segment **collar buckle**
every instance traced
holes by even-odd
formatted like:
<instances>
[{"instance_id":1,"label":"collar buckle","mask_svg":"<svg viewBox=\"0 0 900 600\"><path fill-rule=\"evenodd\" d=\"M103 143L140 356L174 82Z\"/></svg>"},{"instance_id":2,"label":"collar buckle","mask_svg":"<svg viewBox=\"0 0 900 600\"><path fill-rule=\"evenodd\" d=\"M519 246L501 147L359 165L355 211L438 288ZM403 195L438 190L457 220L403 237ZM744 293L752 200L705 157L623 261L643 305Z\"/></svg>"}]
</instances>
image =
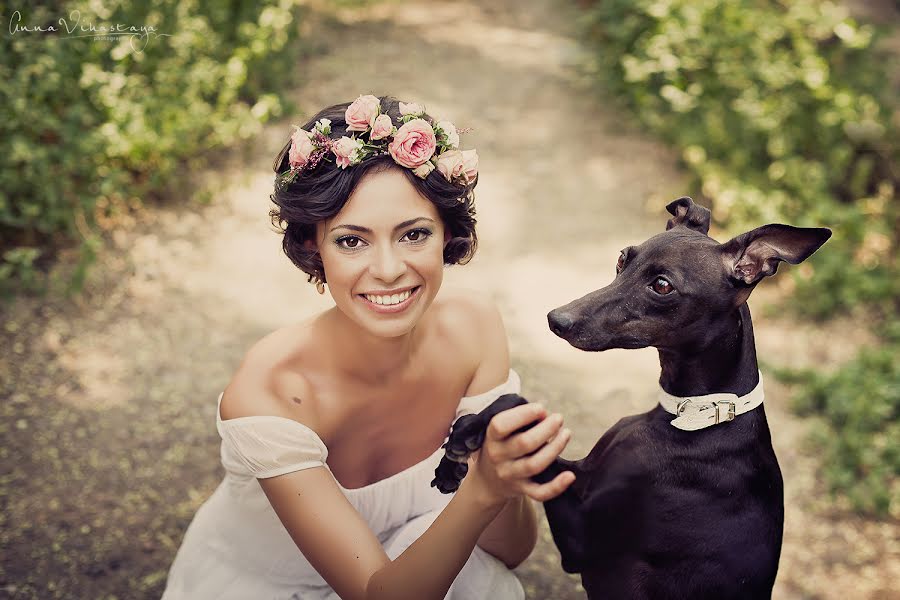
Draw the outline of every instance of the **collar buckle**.
<instances>
[{"instance_id":1,"label":"collar buckle","mask_svg":"<svg viewBox=\"0 0 900 600\"><path fill-rule=\"evenodd\" d=\"M726 422L734 420L736 413L736 403L732 401L713 401L712 403L715 408L715 424L719 424L721 422ZM727 411L723 418L719 410L722 405L728 405Z\"/></svg>"}]
</instances>

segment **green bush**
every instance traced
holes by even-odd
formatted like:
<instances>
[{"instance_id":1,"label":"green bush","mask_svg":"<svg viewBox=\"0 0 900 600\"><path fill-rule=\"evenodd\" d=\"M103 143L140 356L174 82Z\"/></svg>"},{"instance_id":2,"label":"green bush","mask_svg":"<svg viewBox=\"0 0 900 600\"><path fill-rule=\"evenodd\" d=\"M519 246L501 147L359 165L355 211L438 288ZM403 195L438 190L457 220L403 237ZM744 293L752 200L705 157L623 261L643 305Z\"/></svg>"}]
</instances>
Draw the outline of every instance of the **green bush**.
<instances>
[{"instance_id":1,"label":"green bush","mask_svg":"<svg viewBox=\"0 0 900 600\"><path fill-rule=\"evenodd\" d=\"M819 0L604 0L589 4L584 14L585 35L597 48L597 59L604 85L619 95L649 128L680 149L685 165L694 175L703 201L714 207L713 216L733 232L772 221L833 228L834 236L824 248L793 273L797 280L794 308L816 319L859 308L875 317L871 325L880 330L899 329L900 275L897 258L900 253L900 174L896 171L900 150L896 99L886 95L884 59L875 52L876 29L851 20L841 6ZM831 377L807 376L799 407L825 408L826 428L818 438L830 457L824 469L833 488L848 495L860 510L878 512L897 508L886 479L897 474L897 407L900 400L896 367L891 362L900 345L894 340L867 351Z\"/></svg>"},{"instance_id":2,"label":"green bush","mask_svg":"<svg viewBox=\"0 0 900 600\"><path fill-rule=\"evenodd\" d=\"M214 2L210 0L161 0L151 3L112 0L101 2L72 1L53 7L21 8L22 25L57 26L58 33L19 32L0 36L0 111L0 291L38 287L41 279L33 267L51 258L59 247L79 241L82 251L81 277L96 248L96 232L112 216L147 199L165 195L179 172L199 165L205 152L253 135L263 121L280 114L285 106L273 90L283 89L294 79L299 10L294 0ZM154 26L159 37L120 37L113 41L68 37L59 17L76 22L74 11L80 11L80 23Z\"/></svg>"},{"instance_id":3,"label":"green bush","mask_svg":"<svg viewBox=\"0 0 900 600\"><path fill-rule=\"evenodd\" d=\"M604 0L586 11L585 26L588 37L599 47L598 60L608 82L635 110L644 123L680 149L686 166L696 175L701 193L714 208L714 216L734 229L782 219L797 225L828 225L836 231L826 250L812 259L816 280L809 279L810 269L799 269L799 309L818 317L864 302L878 304L891 313L900 293L897 264L900 182L891 167L900 156L896 126L890 126L892 108L885 100L883 63L873 54L874 29L857 24L835 5L817 0L778 2L771 0Z\"/></svg>"},{"instance_id":4,"label":"green bush","mask_svg":"<svg viewBox=\"0 0 900 600\"><path fill-rule=\"evenodd\" d=\"M882 347L863 350L857 358L832 375L821 375L810 371L791 374L792 379L804 384L795 401L798 413L818 419L812 441L825 451L823 468L832 490L844 492L854 507L865 512L900 515L900 361L900 340L891 340Z\"/></svg>"}]
</instances>

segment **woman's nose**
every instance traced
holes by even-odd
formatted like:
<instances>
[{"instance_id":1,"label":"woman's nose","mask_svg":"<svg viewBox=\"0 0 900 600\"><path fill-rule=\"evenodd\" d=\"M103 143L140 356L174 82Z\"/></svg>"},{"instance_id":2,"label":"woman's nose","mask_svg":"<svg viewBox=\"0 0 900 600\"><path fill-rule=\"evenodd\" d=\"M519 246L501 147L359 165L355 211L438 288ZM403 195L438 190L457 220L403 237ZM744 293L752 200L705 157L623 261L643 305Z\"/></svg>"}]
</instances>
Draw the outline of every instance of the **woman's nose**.
<instances>
[{"instance_id":1,"label":"woman's nose","mask_svg":"<svg viewBox=\"0 0 900 600\"><path fill-rule=\"evenodd\" d=\"M371 274L378 279L385 282L394 282L406 272L406 263L395 248L379 248L375 254L374 260L370 268Z\"/></svg>"}]
</instances>

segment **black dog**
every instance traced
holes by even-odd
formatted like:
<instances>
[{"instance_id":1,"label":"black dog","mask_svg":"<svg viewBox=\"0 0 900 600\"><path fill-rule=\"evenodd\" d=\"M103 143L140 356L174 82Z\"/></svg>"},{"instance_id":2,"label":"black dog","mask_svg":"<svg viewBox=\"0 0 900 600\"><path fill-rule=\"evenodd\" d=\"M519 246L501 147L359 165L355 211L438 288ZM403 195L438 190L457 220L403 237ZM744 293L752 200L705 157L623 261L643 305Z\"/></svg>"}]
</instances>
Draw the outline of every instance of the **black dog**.
<instances>
[{"instance_id":1,"label":"black dog","mask_svg":"<svg viewBox=\"0 0 900 600\"><path fill-rule=\"evenodd\" d=\"M587 457L576 462L559 459L535 480L547 482L563 470L573 470L577 479L563 495L545 503L547 518L566 572L579 572L589 599L770 599L779 561L783 527L783 484L765 416L751 320L746 300L762 277L774 274L780 260L797 264L813 254L831 235L831 231L769 224L720 244L708 237L710 212L685 197L670 203L667 231L621 252L612 284L548 313L551 331L581 350L657 347L661 361L660 404L647 413L624 418L605 433ZM486 427L492 415L526 401L518 395L505 395L479 414L462 417L454 424L433 484L445 493L455 490L466 471L466 457L482 444Z\"/></svg>"}]
</instances>

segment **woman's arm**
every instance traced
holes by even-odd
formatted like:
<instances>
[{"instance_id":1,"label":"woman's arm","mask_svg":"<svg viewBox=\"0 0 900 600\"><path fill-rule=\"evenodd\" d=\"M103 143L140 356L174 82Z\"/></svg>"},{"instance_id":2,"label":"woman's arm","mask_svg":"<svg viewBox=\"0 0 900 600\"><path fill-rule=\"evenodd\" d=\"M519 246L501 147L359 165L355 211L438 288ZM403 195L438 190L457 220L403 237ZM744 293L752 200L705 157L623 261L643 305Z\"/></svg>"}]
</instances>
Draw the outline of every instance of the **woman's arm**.
<instances>
[{"instance_id":1,"label":"woman's arm","mask_svg":"<svg viewBox=\"0 0 900 600\"><path fill-rule=\"evenodd\" d=\"M338 488L331 474L325 468L316 468L259 481L275 511L301 552L328 584L345 600L368 599L424 600L444 598L450 586L470 555L481 532L503 507L502 500L461 489L426 532L392 562L367 524Z\"/></svg>"},{"instance_id":2,"label":"woman's arm","mask_svg":"<svg viewBox=\"0 0 900 600\"><path fill-rule=\"evenodd\" d=\"M527 497L523 496L508 501L503 509L485 530L479 538L477 545L484 550L500 560L510 569L517 567L532 553L537 541L537 518L533 504Z\"/></svg>"},{"instance_id":3,"label":"woman's arm","mask_svg":"<svg viewBox=\"0 0 900 600\"><path fill-rule=\"evenodd\" d=\"M525 404L495 415L488 426L484 445L470 460L470 469L464 481L483 479L482 487L506 498L506 506L479 538L478 545L505 563L509 568L513 568L526 559L533 549L537 539L537 519L529 498L543 502L562 494L576 478L571 471L562 472L548 483L538 484L530 478L545 470L560 454L570 439L570 431L561 428L562 418L558 415L547 416L545 409L537 404ZM536 421L540 423L523 433L512 434L524 425Z\"/></svg>"},{"instance_id":4,"label":"woman's arm","mask_svg":"<svg viewBox=\"0 0 900 600\"><path fill-rule=\"evenodd\" d=\"M516 436L510 433L546 414L538 405L528 404L506 411L491 421L485 443L468 476L448 505L426 531L394 561L390 560L364 520L348 501L327 469L319 467L258 480L275 511L301 552L336 592L346 600L366 599L415 600L442 599L470 555L482 533L511 500L522 493L553 494L560 480L541 485L528 481L521 453L530 453L547 439L550 419ZM552 461L561 449L560 436L554 441L523 460L537 459L533 464ZM541 435L522 437L536 431Z\"/></svg>"},{"instance_id":5,"label":"woman's arm","mask_svg":"<svg viewBox=\"0 0 900 600\"><path fill-rule=\"evenodd\" d=\"M505 381L509 374L510 362L507 338L501 315L494 303L478 297L469 297L463 302L457 299L456 306L465 306L468 314L465 322L471 327L469 340L477 340L478 366L466 394L475 395L491 389ZM537 518L533 504L525 495L519 495L507 501L505 507L479 537L478 546L497 558L510 568L518 566L530 555L537 541ZM570 474L542 490L534 499L542 501L558 495L571 483L568 479ZM563 419L558 415L554 415L548 424L548 434L543 440L533 439L533 444L542 444L558 433ZM565 432L565 437L554 458L565 447L569 434ZM522 456L513 449L509 454L514 458ZM531 493L536 493L537 488L530 486ZM540 410L540 419L547 414ZM458 328L464 324L461 319Z\"/></svg>"}]
</instances>

